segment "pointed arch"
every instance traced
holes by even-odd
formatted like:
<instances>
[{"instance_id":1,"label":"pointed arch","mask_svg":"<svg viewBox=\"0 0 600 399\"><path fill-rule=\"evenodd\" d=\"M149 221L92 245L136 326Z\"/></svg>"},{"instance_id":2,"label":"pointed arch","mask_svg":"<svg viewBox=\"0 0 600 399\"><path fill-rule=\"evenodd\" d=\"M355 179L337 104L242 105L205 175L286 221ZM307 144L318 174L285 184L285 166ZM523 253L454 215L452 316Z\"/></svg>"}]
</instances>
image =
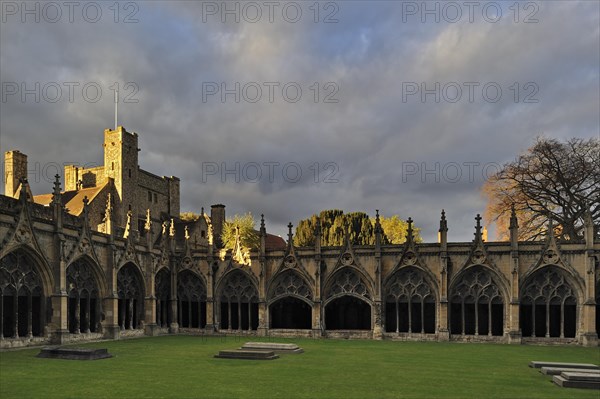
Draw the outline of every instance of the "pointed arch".
<instances>
[{"instance_id":1,"label":"pointed arch","mask_svg":"<svg viewBox=\"0 0 600 399\"><path fill-rule=\"evenodd\" d=\"M521 296L520 305L520 322L523 336L554 338L574 338L577 333L577 327L578 299L582 297L577 288L577 284L568 271L557 265L547 265L538 269L524 280L520 292Z\"/></svg>"},{"instance_id":2,"label":"pointed arch","mask_svg":"<svg viewBox=\"0 0 600 399\"><path fill-rule=\"evenodd\" d=\"M100 330L101 316L101 293L100 282L104 280L99 275L97 268L97 264L88 256L80 256L69 264L66 269L66 276L68 300L67 305L67 314L68 328L70 332L75 334L84 333L96 332Z\"/></svg>"},{"instance_id":3,"label":"pointed arch","mask_svg":"<svg viewBox=\"0 0 600 399\"><path fill-rule=\"evenodd\" d=\"M224 274L220 280L216 290L220 311L220 328L224 330L256 330L258 327L258 286L252 278L250 273L241 270L236 268Z\"/></svg>"},{"instance_id":4,"label":"pointed arch","mask_svg":"<svg viewBox=\"0 0 600 399\"><path fill-rule=\"evenodd\" d=\"M185 328L204 328L206 325L206 310L207 292L206 285L202 276L189 269L187 269L179 272L177 279L178 315L179 326Z\"/></svg>"},{"instance_id":5,"label":"pointed arch","mask_svg":"<svg viewBox=\"0 0 600 399\"><path fill-rule=\"evenodd\" d=\"M325 328L329 330L368 330L372 329L372 323L373 287L369 287L368 281L360 270L352 266L346 266L337 270L330 277L324 291Z\"/></svg>"},{"instance_id":6,"label":"pointed arch","mask_svg":"<svg viewBox=\"0 0 600 399\"><path fill-rule=\"evenodd\" d=\"M434 333L436 329L436 305L438 298L437 284L420 267L416 266L406 266L398 269L387 278L384 284L385 318L385 332Z\"/></svg>"},{"instance_id":7,"label":"pointed arch","mask_svg":"<svg viewBox=\"0 0 600 399\"><path fill-rule=\"evenodd\" d=\"M309 283L302 274L295 270L287 269L273 276L268 287L267 303L269 312L269 318L270 328L279 329L310 329L312 325L313 291Z\"/></svg>"},{"instance_id":8,"label":"pointed arch","mask_svg":"<svg viewBox=\"0 0 600 399\"><path fill-rule=\"evenodd\" d=\"M4 250L0 256L0 259L5 259L8 255L18 253L23 253L29 258L31 263L40 277L44 296L48 297L52 293L55 282L51 267L48 263L45 256L39 252L36 248L31 245L25 244L20 244Z\"/></svg>"},{"instance_id":9,"label":"pointed arch","mask_svg":"<svg viewBox=\"0 0 600 399\"><path fill-rule=\"evenodd\" d=\"M345 295L353 296L366 302L372 306L374 288L370 279L363 271L352 265L348 265L338 269L328 277L324 285L323 296L325 305L332 300Z\"/></svg>"},{"instance_id":10,"label":"pointed arch","mask_svg":"<svg viewBox=\"0 0 600 399\"><path fill-rule=\"evenodd\" d=\"M142 322L144 311L144 306L145 288L143 276L139 267L134 262L127 262L119 268L117 275L117 285L119 313L118 319L121 330L143 328Z\"/></svg>"},{"instance_id":11,"label":"pointed arch","mask_svg":"<svg viewBox=\"0 0 600 399\"><path fill-rule=\"evenodd\" d=\"M307 303L311 308L313 304L314 292L309 281L300 273L291 269L285 269L272 277L267 287L267 303L269 304L287 296L292 297Z\"/></svg>"},{"instance_id":12,"label":"pointed arch","mask_svg":"<svg viewBox=\"0 0 600 399\"><path fill-rule=\"evenodd\" d=\"M171 296L171 273L169 267L162 267L157 272L155 276L155 286L156 308L156 324L160 327L168 327L172 322L173 318L170 310L169 303Z\"/></svg>"},{"instance_id":13,"label":"pointed arch","mask_svg":"<svg viewBox=\"0 0 600 399\"><path fill-rule=\"evenodd\" d=\"M50 291L50 287L44 287L44 280L43 269L27 247L23 246L6 253L0 260L0 337L42 336L48 320L46 315L47 295Z\"/></svg>"},{"instance_id":14,"label":"pointed arch","mask_svg":"<svg viewBox=\"0 0 600 399\"><path fill-rule=\"evenodd\" d=\"M475 335L502 336L504 332L505 305L508 297L508 290L503 281L494 269L482 264L476 264L463 269L452 279L449 290L450 296L450 333L457 335Z\"/></svg>"},{"instance_id":15,"label":"pointed arch","mask_svg":"<svg viewBox=\"0 0 600 399\"><path fill-rule=\"evenodd\" d=\"M71 265L85 263L92 273L95 280L97 284L98 294L100 297L104 297L108 296L108 285L106 279L106 275L101 267L92 257L88 255L82 254L72 260L66 268L67 272Z\"/></svg>"}]
</instances>

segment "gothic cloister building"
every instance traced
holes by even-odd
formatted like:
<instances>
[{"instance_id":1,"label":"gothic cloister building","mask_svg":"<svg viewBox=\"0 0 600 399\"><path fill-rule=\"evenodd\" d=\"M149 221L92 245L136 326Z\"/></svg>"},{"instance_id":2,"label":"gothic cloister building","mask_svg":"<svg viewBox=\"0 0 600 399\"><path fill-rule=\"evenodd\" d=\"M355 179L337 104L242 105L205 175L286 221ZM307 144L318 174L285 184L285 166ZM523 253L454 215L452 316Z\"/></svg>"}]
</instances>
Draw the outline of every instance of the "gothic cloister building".
<instances>
[{"instance_id":1,"label":"gothic cloister building","mask_svg":"<svg viewBox=\"0 0 600 399\"><path fill-rule=\"evenodd\" d=\"M249 261L240 263L237 254L223 251L220 237L225 217L224 205L212 205L210 217L202 211L199 219L190 223L179 220L179 178L161 178L141 170L137 164L137 136L121 128L105 131L105 165L90 171L68 169L64 192L57 176L52 195L33 196L26 179L26 157L12 150L6 157L5 196L0 196L0 348L53 343L65 343L103 338L116 339L141 335L239 333L277 336L344 337L403 340L439 340L598 345L600 289L600 243L595 243L592 217L585 218L585 238L578 242L558 242L550 225L546 242L517 241L518 227L513 214L508 242L486 242L483 237L480 216L476 218L473 242L447 242L448 223L442 211L438 243L414 243L410 229L405 245L383 245L378 214L376 218L374 246L354 246L348 239L342 247L321 247L319 226L315 229L315 247L293 247L291 224L287 243L269 234L261 218L259 248L249 252Z\"/></svg>"}]
</instances>

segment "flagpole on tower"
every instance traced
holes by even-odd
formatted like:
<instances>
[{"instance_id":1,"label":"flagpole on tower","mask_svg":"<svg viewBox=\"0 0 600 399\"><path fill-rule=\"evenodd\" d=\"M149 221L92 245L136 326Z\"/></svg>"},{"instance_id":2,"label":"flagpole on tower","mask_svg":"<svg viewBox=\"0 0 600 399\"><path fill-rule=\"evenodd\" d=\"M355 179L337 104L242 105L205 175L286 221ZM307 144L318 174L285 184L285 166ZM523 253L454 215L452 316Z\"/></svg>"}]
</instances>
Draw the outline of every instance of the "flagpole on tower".
<instances>
[{"instance_id":1,"label":"flagpole on tower","mask_svg":"<svg viewBox=\"0 0 600 399\"><path fill-rule=\"evenodd\" d=\"M115 131L117 130L118 122L118 90L119 89L115 90Z\"/></svg>"}]
</instances>

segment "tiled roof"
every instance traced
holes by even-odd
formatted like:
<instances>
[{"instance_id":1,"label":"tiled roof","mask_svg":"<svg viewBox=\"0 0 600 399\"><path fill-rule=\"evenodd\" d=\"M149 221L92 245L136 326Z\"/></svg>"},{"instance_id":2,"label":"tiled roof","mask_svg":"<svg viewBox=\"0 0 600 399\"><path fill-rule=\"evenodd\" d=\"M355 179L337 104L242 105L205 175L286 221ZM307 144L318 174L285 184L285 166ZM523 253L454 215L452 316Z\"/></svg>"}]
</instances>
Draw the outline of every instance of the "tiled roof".
<instances>
[{"instance_id":1,"label":"tiled roof","mask_svg":"<svg viewBox=\"0 0 600 399\"><path fill-rule=\"evenodd\" d=\"M80 215L83 209L83 200L86 196L90 202L94 197L104 189L108 183L104 184L105 185L89 188L85 188L78 190L67 191L62 193L62 204L67 208L69 213L78 216ZM35 203L47 206L52 202L52 194L43 194L41 195L37 195L33 197Z\"/></svg>"}]
</instances>

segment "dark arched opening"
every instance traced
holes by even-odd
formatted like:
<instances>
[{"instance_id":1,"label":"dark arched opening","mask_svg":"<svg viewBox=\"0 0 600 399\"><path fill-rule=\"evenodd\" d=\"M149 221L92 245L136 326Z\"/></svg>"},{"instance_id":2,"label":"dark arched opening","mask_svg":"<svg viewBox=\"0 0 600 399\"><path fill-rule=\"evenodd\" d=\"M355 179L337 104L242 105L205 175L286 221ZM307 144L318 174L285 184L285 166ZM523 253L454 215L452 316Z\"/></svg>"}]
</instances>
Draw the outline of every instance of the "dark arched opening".
<instances>
[{"instance_id":1,"label":"dark arched opening","mask_svg":"<svg viewBox=\"0 0 600 399\"><path fill-rule=\"evenodd\" d=\"M99 299L97 282L92 273L91 266L83 260L79 260L70 265L67 269L67 279L68 295L67 318L69 331L76 334L83 333L98 332L100 329L101 302Z\"/></svg>"},{"instance_id":2,"label":"dark arched opening","mask_svg":"<svg viewBox=\"0 0 600 399\"><path fill-rule=\"evenodd\" d=\"M311 306L304 301L293 297L283 297L269 306L270 316L271 328L278 329L311 329L312 311Z\"/></svg>"},{"instance_id":3,"label":"dark arched opening","mask_svg":"<svg viewBox=\"0 0 600 399\"><path fill-rule=\"evenodd\" d=\"M500 289L492 277L489 271L482 267L476 265L463 274L461 279L455 285L451 291L450 316L450 326L451 334L460 335L477 335L502 336L504 328L504 303Z\"/></svg>"},{"instance_id":4,"label":"dark arched opening","mask_svg":"<svg viewBox=\"0 0 600 399\"><path fill-rule=\"evenodd\" d=\"M385 327L386 332L390 332L435 333L436 316L435 301L435 297L430 285L426 281L423 273L415 268L407 268L395 273L386 284Z\"/></svg>"},{"instance_id":5,"label":"dark arched opening","mask_svg":"<svg viewBox=\"0 0 600 399\"><path fill-rule=\"evenodd\" d=\"M43 336L46 323L46 299L43 294L42 283L40 276L36 269L33 259L21 249L4 256L0 262L0 339L6 337L22 337Z\"/></svg>"},{"instance_id":6,"label":"dark arched opening","mask_svg":"<svg viewBox=\"0 0 600 399\"><path fill-rule=\"evenodd\" d=\"M167 269L163 268L156 274L155 281L156 311L156 324L160 327L168 327L172 322L172 315L170 311L169 300L170 302L171 290L170 288L171 284L170 273Z\"/></svg>"},{"instance_id":7,"label":"dark arched opening","mask_svg":"<svg viewBox=\"0 0 600 399\"><path fill-rule=\"evenodd\" d=\"M371 306L363 300L352 296L346 295L333 300L326 305L325 312L325 324L327 330L371 330Z\"/></svg>"},{"instance_id":8,"label":"dark arched opening","mask_svg":"<svg viewBox=\"0 0 600 399\"><path fill-rule=\"evenodd\" d=\"M576 336L577 303L575 292L562 271L556 267L550 266L538 271L528 279L522 291L522 296L520 308L520 321L521 329L523 337L547 337L572 338Z\"/></svg>"},{"instance_id":9,"label":"dark arched opening","mask_svg":"<svg viewBox=\"0 0 600 399\"><path fill-rule=\"evenodd\" d=\"M185 328L204 328L206 325L206 289L204 284L200 278L191 271L187 270L182 272L178 276L178 316L179 326Z\"/></svg>"},{"instance_id":10,"label":"dark arched opening","mask_svg":"<svg viewBox=\"0 0 600 399\"><path fill-rule=\"evenodd\" d=\"M121 268L117 274L118 296L118 308L119 310L118 319L121 330L137 329L142 327L144 298L143 283L141 278L137 269L133 264L129 263Z\"/></svg>"},{"instance_id":11,"label":"dark arched opening","mask_svg":"<svg viewBox=\"0 0 600 399\"><path fill-rule=\"evenodd\" d=\"M256 287L244 273L237 271L228 275L222 285L220 296L220 328L224 330L256 330L258 327L258 293Z\"/></svg>"}]
</instances>

